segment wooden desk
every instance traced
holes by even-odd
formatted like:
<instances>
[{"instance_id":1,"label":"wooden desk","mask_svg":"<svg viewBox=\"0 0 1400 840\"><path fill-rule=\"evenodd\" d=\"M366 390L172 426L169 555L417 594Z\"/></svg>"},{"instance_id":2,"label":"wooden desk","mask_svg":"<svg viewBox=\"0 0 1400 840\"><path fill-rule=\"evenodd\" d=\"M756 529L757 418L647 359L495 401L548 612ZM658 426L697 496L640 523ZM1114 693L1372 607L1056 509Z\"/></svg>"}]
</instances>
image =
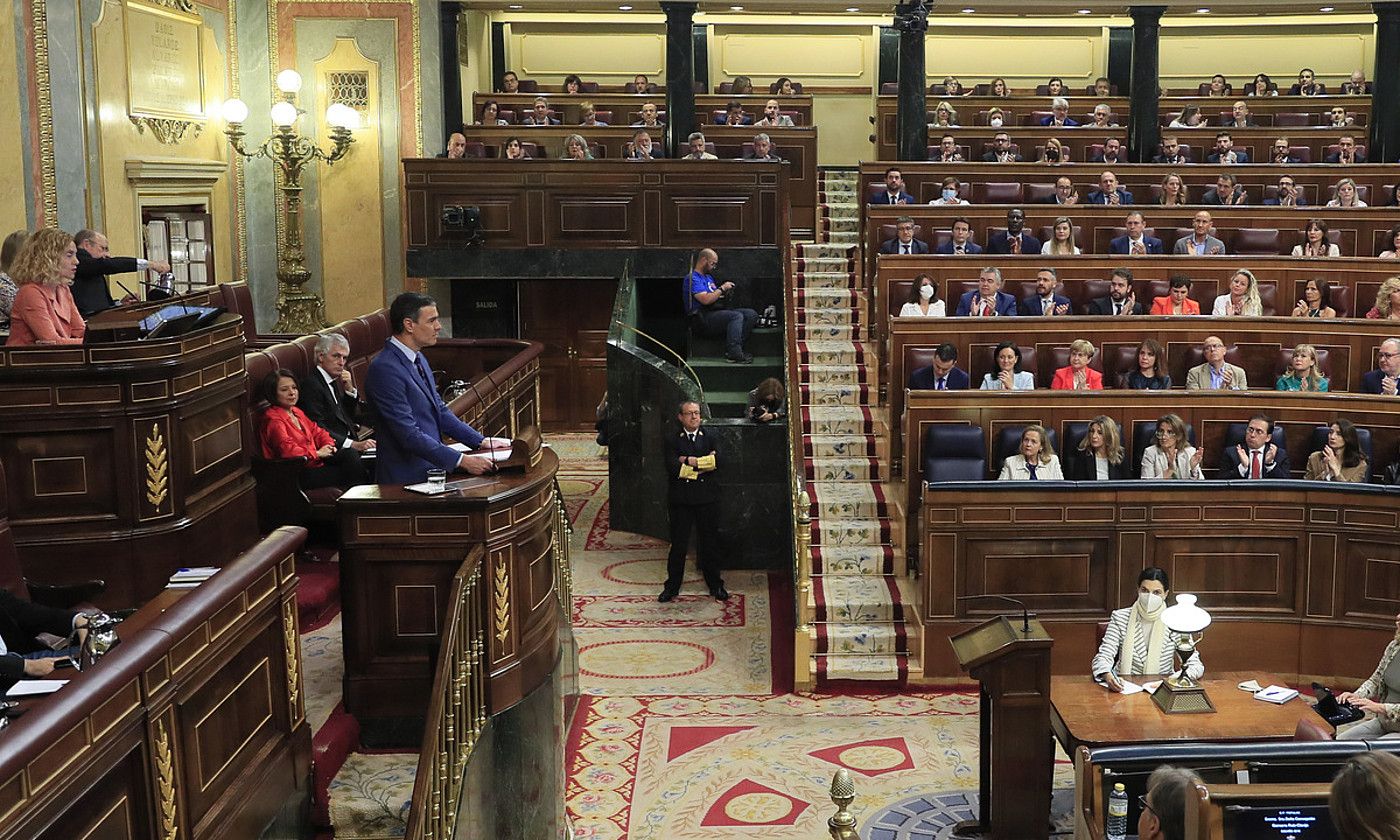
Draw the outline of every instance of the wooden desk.
<instances>
[{"instance_id":1,"label":"wooden desk","mask_svg":"<svg viewBox=\"0 0 1400 840\"><path fill-rule=\"evenodd\" d=\"M1281 705L1258 700L1236 686L1252 678L1262 686L1285 683L1281 677L1267 672L1239 672L1210 673L1200 681L1217 711L1212 714L1165 714L1145 691L1131 696L1108 691L1085 675L1051 676L1051 726L1054 736L1071 757L1081 745L1090 747L1176 741L1247 741L1292 740L1299 720L1315 713L1301 696ZM1153 681L1145 677L1134 682Z\"/></svg>"},{"instance_id":2,"label":"wooden desk","mask_svg":"<svg viewBox=\"0 0 1400 840\"><path fill-rule=\"evenodd\" d=\"M490 709L493 715L513 705L549 678L559 652L560 607L555 582L553 552L556 535L554 478L559 464L554 451L545 449L537 466L528 472L485 477L454 476L463 489L433 498L390 485L352 487L338 502L344 620L345 708L354 714L371 718L421 717L427 713L435 660L452 579L474 546L484 546L487 585L480 606L493 619L488 652Z\"/></svg>"}]
</instances>

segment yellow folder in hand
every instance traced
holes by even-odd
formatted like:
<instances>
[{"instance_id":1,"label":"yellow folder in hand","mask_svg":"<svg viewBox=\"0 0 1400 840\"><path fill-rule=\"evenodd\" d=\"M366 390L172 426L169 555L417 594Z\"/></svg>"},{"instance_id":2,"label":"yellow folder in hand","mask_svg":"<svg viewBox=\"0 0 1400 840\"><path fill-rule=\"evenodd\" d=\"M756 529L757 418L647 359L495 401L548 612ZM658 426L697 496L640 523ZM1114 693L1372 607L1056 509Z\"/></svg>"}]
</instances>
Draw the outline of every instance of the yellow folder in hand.
<instances>
[{"instance_id":1,"label":"yellow folder in hand","mask_svg":"<svg viewBox=\"0 0 1400 840\"><path fill-rule=\"evenodd\" d=\"M697 458L697 465L696 469L701 472L716 470L716 461L714 453L711 453Z\"/></svg>"}]
</instances>

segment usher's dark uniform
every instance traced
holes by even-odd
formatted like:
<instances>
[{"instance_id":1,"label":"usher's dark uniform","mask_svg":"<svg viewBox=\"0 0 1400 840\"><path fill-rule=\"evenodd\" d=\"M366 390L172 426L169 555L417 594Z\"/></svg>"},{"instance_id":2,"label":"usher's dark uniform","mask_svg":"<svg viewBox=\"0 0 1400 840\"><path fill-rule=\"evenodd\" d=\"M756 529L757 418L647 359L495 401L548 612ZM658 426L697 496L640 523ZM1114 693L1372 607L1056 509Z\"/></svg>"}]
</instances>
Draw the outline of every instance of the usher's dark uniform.
<instances>
[{"instance_id":1,"label":"usher's dark uniform","mask_svg":"<svg viewBox=\"0 0 1400 840\"><path fill-rule=\"evenodd\" d=\"M692 528L697 532L697 564L711 593L716 594L724 589L718 568L718 511L719 489L716 477L718 469L701 472L693 479L679 478L680 457L718 455L714 439L702 427L695 432L693 442L690 434L682 428L667 439L667 467L669 478L670 549L664 591L673 594L679 590L684 576L686 557Z\"/></svg>"}]
</instances>

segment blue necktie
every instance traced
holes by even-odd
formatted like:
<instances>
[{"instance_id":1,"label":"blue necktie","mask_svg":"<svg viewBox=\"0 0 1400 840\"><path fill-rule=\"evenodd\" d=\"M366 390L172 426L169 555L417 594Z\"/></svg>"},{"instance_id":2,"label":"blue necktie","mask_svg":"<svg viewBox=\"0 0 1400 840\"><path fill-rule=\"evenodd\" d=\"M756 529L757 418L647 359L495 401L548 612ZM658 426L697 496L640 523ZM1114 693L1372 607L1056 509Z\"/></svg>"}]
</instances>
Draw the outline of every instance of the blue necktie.
<instances>
[{"instance_id":1,"label":"blue necktie","mask_svg":"<svg viewBox=\"0 0 1400 840\"><path fill-rule=\"evenodd\" d=\"M1029 472L1029 476L1030 480L1037 480L1037 468L1033 463L1027 462L1027 467Z\"/></svg>"},{"instance_id":2,"label":"blue necktie","mask_svg":"<svg viewBox=\"0 0 1400 840\"><path fill-rule=\"evenodd\" d=\"M431 377L426 366L426 360L420 355L415 357L414 364L429 394L435 394L435 389L433 385Z\"/></svg>"}]
</instances>

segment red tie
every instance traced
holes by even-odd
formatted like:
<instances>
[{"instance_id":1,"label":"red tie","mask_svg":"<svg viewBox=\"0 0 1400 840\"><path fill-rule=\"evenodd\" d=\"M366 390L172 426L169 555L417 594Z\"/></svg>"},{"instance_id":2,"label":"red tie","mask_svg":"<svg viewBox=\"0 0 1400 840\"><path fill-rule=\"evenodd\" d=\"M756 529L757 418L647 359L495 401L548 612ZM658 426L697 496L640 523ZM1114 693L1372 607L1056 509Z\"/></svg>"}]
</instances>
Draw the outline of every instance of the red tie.
<instances>
[{"instance_id":1,"label":"red tie","mask_svg":"<svg viewBox=\"0 0 1400 840\"><path fill-rule=\"evenodd\" d=\"M990 303L988 303L986 299L982 299L981 304L982 309L981 314L982 317L993 317L994 311Z\"/></svg>"},{"instance_id":2,"label":"red tie","mask_svg":"<svg viewBox=\"0 0 1400 840\"><path fill-rule=\"evenodd\" d=\"M1015 235L1015 237L1010 240L1010 253L1019 255L1021 252L1021 241L1019 235Z\"/></svg>"},{"instance_id":3,"label":"red tie","mask_svg":"<svg viewBox=\"0 0 1400 840\"><path fill-rule=\"evenodd\" d=\"M1259 452L1255 451L1251 453L1250 479L1258 479L1262 478L1262 467Z\"/></svg>"}]
</instances>

